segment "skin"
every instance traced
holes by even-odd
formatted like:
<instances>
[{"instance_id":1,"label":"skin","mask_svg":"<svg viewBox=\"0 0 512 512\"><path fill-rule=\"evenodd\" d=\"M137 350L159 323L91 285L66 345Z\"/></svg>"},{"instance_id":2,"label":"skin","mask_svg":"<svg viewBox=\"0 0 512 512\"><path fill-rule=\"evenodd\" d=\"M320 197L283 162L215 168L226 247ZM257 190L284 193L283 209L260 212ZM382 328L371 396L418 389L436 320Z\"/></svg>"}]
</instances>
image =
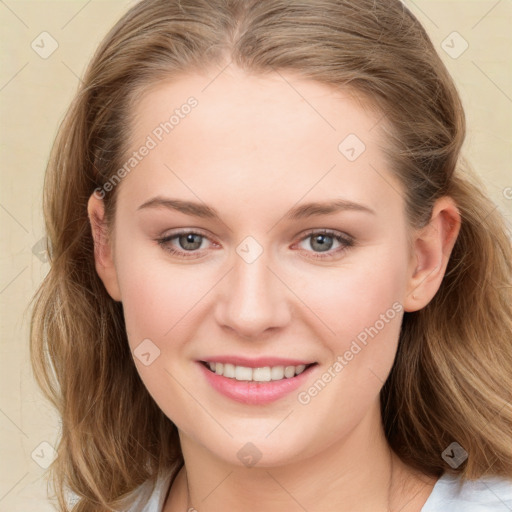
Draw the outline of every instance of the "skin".
<instances>
[{"instance_id":1,"label":"skin","mask_svg":"<svg viewBox=\"0 0 512 512\"><path fill-rule=\"evenodd\" d=\"M112 299L122 302L131 351L148 337L161 353L148 367L134 356L135 365L150 394L179 430L186 471L180 471L164 506L165 512L187 510L187 480L193 506L200 512L220 510L373 512L386 510L391 481L391 510L419 512L437 480L414 472L391 453L380 422L379 393L394 361L403 311L416 311L428 304L440 286L460 224L460 214L449 196L436 201L430 224L421 230L411 230L404 214L403 189L388 167L379 145L384 144L378 113L367 111L349 93L284 73L253 77L231 66L223 72L185 75L174 82L161 82L142 96L136 108L130 149L137 150L152 131L191 95L200 103L120 183L114 230L109 239L104 220L102 200L92 194L88 206L95 242L96 269ZM266 406L247 405L228 399L211 388L194 361L221 354L294 357L319 363L301 391L310 387L365 328L373 325L397 300L404 309L388 322L324 389L306 405L299 403L296 391ZM350 210L292 221L283 217L296 204L342 198L370 207L375 214ZM199 229L206 235L193 258L182 259L167 252L156 240L181 228ZM219 212L221 221L199 218L162 207L137 210L140 205L157 195L205 203ZM326 259L314 259L324 254L305 231L327 229L353 236L356 245L336 253L341 244L333 238ZM337 148L351 132L365 142L366 150L352 163ZM249 264L235 250L247 235L254 238L264 252ZM236 454L247 442L253 443L262 454L256 466L246 468ZM186 253L178 238L167 244Z\"/></svg>"}]
</instances>

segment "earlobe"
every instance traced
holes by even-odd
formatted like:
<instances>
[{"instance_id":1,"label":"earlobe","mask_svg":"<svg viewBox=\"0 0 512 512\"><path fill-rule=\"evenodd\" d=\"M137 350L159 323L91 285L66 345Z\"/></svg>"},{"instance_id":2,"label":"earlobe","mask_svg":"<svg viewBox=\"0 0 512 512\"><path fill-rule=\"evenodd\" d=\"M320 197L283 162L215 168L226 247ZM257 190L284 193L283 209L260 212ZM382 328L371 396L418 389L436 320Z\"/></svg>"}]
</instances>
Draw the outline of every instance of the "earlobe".
<instances>
[{"instance_id":1,"label":"earlobe","mask_svg":"<svg viewBox=\"0 0 512 512\"><path fill-rule=\"evenodd\" d=\"M413 238L413 253L411 257L411 262L407 293L404 302L404 310L408 312L420 310L430 302L437 292L443 280L451 253L460 230L461 217L454 200L449 197L442 197L436 201L434 206L429 224L416 232Z\"/></svg>"},{"instance_id":2,"label":"earlobe","mask_svg":"<svg viewBox=\"0 0 512 512\"><path fill-rule=\"evenodd\" d=\"M108 235L107 228L104 217L104 207L103 200L98 197L93 192L88 201L88 213L94 245L95 268L107 291L112 298L117 301L121 301L121 297L113 255L113 247Z\"/></svg>"}]
</instances>

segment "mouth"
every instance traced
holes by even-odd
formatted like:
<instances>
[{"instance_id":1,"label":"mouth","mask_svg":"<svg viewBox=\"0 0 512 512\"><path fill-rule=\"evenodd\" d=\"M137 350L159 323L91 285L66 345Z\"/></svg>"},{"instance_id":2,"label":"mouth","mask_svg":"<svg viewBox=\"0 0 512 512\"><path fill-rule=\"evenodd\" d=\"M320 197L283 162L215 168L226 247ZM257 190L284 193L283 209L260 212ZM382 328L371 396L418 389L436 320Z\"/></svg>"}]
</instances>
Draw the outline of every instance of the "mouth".
<instances>
[{"instance_id":1,"label":"mouth","mask_svg":"<svg viewBox=\"0 0 512 512\"><path fill-rule=\"evenodd\" d=\"M241 366L226 362L210 361L196 361L197 365L210 387L215 391L227 398L246 405L259 406L264 406L293 395L299 387L305 385L311 377L319 363L305 363L304 361L287 361L288 365L262 366L254 361L248 361L255 366ZM272 361L273 365L284 360ZM300 363L292 365L291 362ZM224 360L229 358L224 356Z\"/></svg>"},{"instance_id":2,"label":"mouth","mask_svg":"<svg viewBox=\"0 0 512 512\"><path fill-rule=\"evenodd\" d=\"M265 366L255 368L246 366L242 366L228 363L200 361L201 364L210 372L222 377L238 381L255 382L261 382L261 383L291 379L298 376L313 366L319 363L314 363L283 366L285 365Z\"/></svg>"}]
</instances>

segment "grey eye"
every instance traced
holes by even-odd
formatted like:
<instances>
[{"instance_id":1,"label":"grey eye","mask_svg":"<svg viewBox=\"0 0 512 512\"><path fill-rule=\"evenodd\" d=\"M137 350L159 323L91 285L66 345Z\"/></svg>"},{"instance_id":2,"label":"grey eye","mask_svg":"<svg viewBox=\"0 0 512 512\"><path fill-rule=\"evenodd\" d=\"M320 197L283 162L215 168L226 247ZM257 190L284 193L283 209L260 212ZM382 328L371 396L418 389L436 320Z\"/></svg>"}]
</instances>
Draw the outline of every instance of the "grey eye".
<instances>
[{"instance_id":1,"label":"grey eye","mask_svg":"<svg viewBox=\"0 0 512 512\"><path fill-rule=\"evenodd\" d=\"M196 250L200 248L203 236L195 233L188 233L186 234L178 235L178 241L181 248L185 250Z\"/></svg>"}]
</instances>

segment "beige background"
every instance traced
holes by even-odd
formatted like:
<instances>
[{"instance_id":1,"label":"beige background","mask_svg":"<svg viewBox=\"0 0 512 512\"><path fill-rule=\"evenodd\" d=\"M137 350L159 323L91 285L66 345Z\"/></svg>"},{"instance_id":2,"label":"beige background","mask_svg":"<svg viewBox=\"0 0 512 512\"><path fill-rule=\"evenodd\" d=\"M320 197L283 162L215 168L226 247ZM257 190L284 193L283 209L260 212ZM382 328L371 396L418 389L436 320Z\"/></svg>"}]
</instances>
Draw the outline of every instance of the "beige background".
<instances>
[{"instance_id":1,"label":"beige background","mask_svg":"<svg viewBox=\"0 0 512 512\"><path fill-rule=\"evenodd\" d=\"M28 302L48 269L43 257L33 254L33 247L43 236L41 198L44 170L50 147L60 121L76 89L85 66L95 48L108 29L134 1L91 0L31 1L0 0L0 19L2 35L3 63L0 73L0 100L2 125L0 211L2 246L0 271L1 330L0 433L1 466L0 473L0 511L49 511L54 509L46 500L45 464L49 463L58 437L58 420L50 406L43 399L34 383L28 358ZM472 0L468 1L406 0L405 2L423 23L455 79L467 112L469 133L465 145L465 152L485 182L491 196L511 224L512 212L512 173L510 169L512 158L512 80L511 63L512 33L512 2L508 0ZM48 36L39 35L46 31L58 42L58 48L45 60L30 46L45 37L45 49L50 49ZM470 47L455 59L442 49L445 40L453 47L450 51L454 56L464 48L464 39Z\"/></svg>"}]
</instances>

